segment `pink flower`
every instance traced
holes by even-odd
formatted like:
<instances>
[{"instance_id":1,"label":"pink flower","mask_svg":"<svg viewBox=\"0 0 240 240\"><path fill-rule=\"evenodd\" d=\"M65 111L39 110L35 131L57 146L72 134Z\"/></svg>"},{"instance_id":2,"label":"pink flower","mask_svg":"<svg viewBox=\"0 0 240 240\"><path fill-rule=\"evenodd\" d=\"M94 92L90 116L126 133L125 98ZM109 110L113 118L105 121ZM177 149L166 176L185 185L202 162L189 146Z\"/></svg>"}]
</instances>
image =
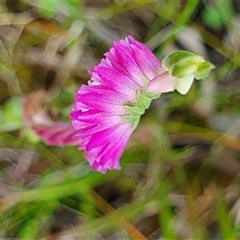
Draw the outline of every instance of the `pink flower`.
<instances>
[{"instance_id":1,"label":"pink flower","mask_svg":"<svg viewBox=\"0 0 240 240\"><path fill-rule=\"evenodd\" d=\"M26 100L23 105L23 118L26 125L32 128L39 138L43 139L46 144L59 146L70 145L79 145L79 149L84 150L86 158L94 170L104 173L109 169L120 169L119 159L131 134L138 124L141 116L149 106L152 100L159 97L161 93L169 92L176 89L182 94L186 94L189 90L192 84L194 78L199 79L205 78L214 67L210 62L206 61L201 57L193 53L180 50L173 53L165 57L161 64L147 47L128 36L125 40L116 41L98 65L90 72L91 78L87 86L83 84L76 94L75 99L70 116L72 123L59 123L54 120L54 114L47 114L41 103L47 103L46 93L42 92L32 93Z\"/></svg>"},{"instance_id":2,"label":"pink flower","mask_svg":"<svg viewBox=\"0 0 240 240\"><path fill-rule=\"evenodd\" d=\"M75 130L70 122L57 122L57 114L50 110L46 110L43 106L50 102L47 95L46 91L38 91L30 94L24 99L22 106L22 115L25 125L32 129L36 135L48 145L55 146L63 146L80 145L81 140L76 134Z\"/></svg>"},{"instance_id":3,"label":"pink flower","mask_svg":"<svg viewBox=\"0 0 240 240\"><path fill-rule=\"evenodd\" d=\"M69 122L54 122L50 124L32 126L32 129L38 137L44 141L47 145L54 146L68 146L79 145L81 141L81 140L77 135L76 137L76 132L75 130Z\"/></svg>"},{"instance_id":4,"label":"pink flower","mask_svg":"<svg viewBox=\"0 0 240 240\"><path fill-rule=\"evenodd\" d=\"M161 64L147 47L133 39L130 35L127 39L114 42L108 53L105 53L105 59L102 59L99 65L95 66L91 73L91 78L87 86L84 85L77 91L71 114L70 115L74 129L77 131L77 136L81 137L80 149L85 151L85 156L88 161L94 170L104 173L109 169L120 169L119 159L132 132L138 124L140 117L149 106L152 100L159 97L161 92L173 91L173 78L162 68ZM156 93L152 93L147 90L148 83L158 76L163 76L162 88Z\"/></svg>"}]
</instances>

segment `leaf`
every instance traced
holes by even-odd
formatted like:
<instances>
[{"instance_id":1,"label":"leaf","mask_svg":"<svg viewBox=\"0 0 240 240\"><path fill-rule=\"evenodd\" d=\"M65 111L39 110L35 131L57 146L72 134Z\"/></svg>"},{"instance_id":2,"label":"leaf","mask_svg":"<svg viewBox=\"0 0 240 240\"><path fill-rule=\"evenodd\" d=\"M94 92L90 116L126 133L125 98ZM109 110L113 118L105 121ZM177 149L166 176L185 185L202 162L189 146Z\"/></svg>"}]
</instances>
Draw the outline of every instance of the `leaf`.
<instances>
[{"instance_id":1,"label":"leaf","mask_svg":"<svg viewBox=\"0 0 240 240\"><path fill-rule=\"evenodd\" d=\"M0 130L3 131L12 131L20 129L23 125L21 108L22 102L20 98L18 97L14 97L10 99L9 99L0 110Z\"/></svg>"},{"instance_id":2,"label":"leaf","mask_svg":"<svg viewBox=\"0 0 240 240\"><path fill-rule=\"evenodd\" d=\"M39 10L39 11L44 17L49 18L53 17L53 16L56 12L58 1L49 0L51 1L44 0L40 0L42 1L39 1L39 6L38 4Z\"/></svg>"},{"instance_id":3,"label":"leaf","mask_svg":"<svg viewBox=\"0 0 240 240\"><path fill-rule=\"evenodd\" d=\"M208 26L216 30L220 29L222 26L223 25L221 17L218 12L217 9L210 7L212 8L208 8L204 9L203 14L203 18Z\"/></svg>"},{"instance_id":4,"label":"leaf","mask_svg":"<svg viewBox=\"0 0 240 240\"><path fill-rule=\"evenodd\" d=\"M234 16L233 10L230 2L228 1L217 1L216 0L215 5L207 7L203 12L203 18L208 26L216 30L217 30L224 26L228 26L231 22L233 14Z\"/></svg>"}]
</instances>

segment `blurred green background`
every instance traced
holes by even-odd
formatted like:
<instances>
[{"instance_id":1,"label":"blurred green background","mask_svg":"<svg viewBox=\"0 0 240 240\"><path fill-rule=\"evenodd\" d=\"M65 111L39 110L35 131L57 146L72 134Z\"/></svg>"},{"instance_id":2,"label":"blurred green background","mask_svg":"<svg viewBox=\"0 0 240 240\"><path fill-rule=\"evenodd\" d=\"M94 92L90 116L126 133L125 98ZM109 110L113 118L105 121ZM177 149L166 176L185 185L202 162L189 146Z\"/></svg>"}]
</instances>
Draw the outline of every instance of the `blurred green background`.
<instances>
[{"instance_id":1,"label":"blurred green background","mask_svg":"<svg viewBox=\"0 0 240 240\"><path fill-rule=\"evenodd\" d=\"M1 0L0 8L0 238L37 239L219 239L240 239L240 189L239 185L240 159L240 108L240 5L238 1L207 0L203 1L191 0L140 1L110 0L95 1L65 0L54 1L48 0ZM99 62L114 40L118 40L130 35L148 46L160 60L170 52L181 49L191 51L203 56L214 64L215 68L205 80L195 81L186 97L175 92L164 94L152 103L128 143L121 160L122 169L118 171L110 171L104 175L92 171L84 159L82 152L75 147L50 147L41 142L28 127L24 126L22 114L22 105L26 98L29 99L26 110L30 119L39 114L43 117L61 121L69 121L68 117L73 99L75 89L89 80L88 71Z\"/></svg>"}]
</instances>

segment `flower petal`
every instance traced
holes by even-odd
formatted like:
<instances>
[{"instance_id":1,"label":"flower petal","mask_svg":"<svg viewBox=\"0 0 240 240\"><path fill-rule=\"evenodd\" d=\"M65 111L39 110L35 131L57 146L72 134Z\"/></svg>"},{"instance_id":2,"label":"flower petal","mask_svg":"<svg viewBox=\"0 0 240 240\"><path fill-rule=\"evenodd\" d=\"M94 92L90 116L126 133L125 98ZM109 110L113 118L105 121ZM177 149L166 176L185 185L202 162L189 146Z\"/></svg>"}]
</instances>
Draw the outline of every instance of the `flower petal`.
<instances>
[{"instance_id":1,"label":"flower petal","mask_svg":"<svg viewBox=\"0 0 240 240\"><path fill-rule=\"evenodd\" d=\"M160 75L157 76L150 81L147 87L147 91L154 93L163 93L170 92L175 90L175 78L171 76L172 75L168 72L165 72Z\"/></svg>"},{"instance_id":2,"label":"flower petal","mask_svg":"<svg viewBox=\"0 0 240 240\"><path fill-rule=\"evenodd\" d=\"M118 127L116 127L112 136L106 135L106 142L102 141L102 145L98 147L95 144L95 147L86 152L86 156L89 162L92 166L93 170L97 170L103 172L101 173L105 173L108 169L120 169L119 160L119 159L128 140L130 136L132 131L131 127L127 124L128 125L122 125ZM116 137L112 138L113 135Z\"/></svg>"}]
</instances>

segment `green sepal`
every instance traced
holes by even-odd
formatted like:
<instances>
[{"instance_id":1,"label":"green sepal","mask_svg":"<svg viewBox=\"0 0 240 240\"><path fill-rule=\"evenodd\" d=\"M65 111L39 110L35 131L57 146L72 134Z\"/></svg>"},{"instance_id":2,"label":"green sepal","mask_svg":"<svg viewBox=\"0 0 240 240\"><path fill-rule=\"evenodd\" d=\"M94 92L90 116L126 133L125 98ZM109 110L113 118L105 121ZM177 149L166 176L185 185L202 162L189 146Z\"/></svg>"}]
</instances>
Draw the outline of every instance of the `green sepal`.
<instances>
[{"instance_id":1,"label":"green sepal","mask_svg":"<svg viewBox=\"0 0 240 240\"><path fill-rule=\"evenodd\" d=\"M123 120L124 119L128 122L133 125L133 129L135 129L138 125L141 115L143 115L146 109L149 108L150 105L152 100L157 98L161 95L160 94L152 93L144 91L138 91L136 97L136 101L134 102L132 102L126 105L125 108L127 110L128 114L123 116Z\"/></svg>"}]
</instances>

